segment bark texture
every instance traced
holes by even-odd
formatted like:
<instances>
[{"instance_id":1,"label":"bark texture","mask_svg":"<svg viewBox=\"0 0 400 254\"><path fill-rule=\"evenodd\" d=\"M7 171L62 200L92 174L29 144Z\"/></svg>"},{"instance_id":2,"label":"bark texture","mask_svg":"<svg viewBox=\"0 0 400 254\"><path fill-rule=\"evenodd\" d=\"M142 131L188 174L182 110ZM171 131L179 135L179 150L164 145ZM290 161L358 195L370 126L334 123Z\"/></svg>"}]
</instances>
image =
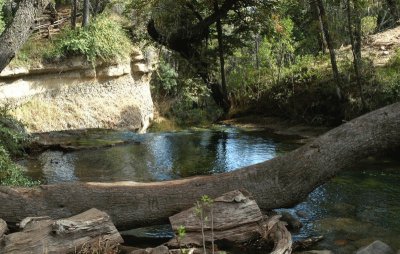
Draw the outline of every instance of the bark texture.
<instances>
[{"instance_id":1,"label":"bark texture","mask_svg":"<svg viewBox=\"0 0 400 254\"><path fill-rule=\"evenodd\" d=\"M36 16L37 17L41 14L51 0L22 0L20 2L14 18L10 25L6 29L0 36L0 72L5 68L14 57L15 55L27 40L33 31L32 27L34 24Z\"/></svg>"},{"instance_id":2,"label":"bark texture","mask_svg":"<svg viewBox=\"0 0 400 254\"><path fill-rule=\"evenodd\" d=\"M80 251L83 253L93 253L83 251L84 250L106 249L106 242L110 247L123 242L122 238L106 213L100 211L96 209L91 209L83 213L69 218L55 221L45 217L35 218L26 218L20 224L24 231L11 234L4 237L0 243L0 254L7 253L17 253L21 254L26 253L76 253Z\"/></svg>"},{"instance_id":3,"label":"bark texture","mask_svg":"<svg viewBox=\"0 0 400 254\"><path fill-rule=\"evenodd\" d=\"M214 243L218 244L221 243L236 246L240 246L247 243L252 240L261 238L268 243L273 243L273 247L272 254L287 254L291 253L292 247L292 238L290 232L287 230L285 222L280 221L281 215L277 215L269 218L264 218L260 209L257 204L248 192L244 190L236 190L224 194L216 199L211 203L197 203L196 206L170 217L170 222L174 232L178 232L179 227L184 226L186 233L184 237L180 239L176 237L168 242L167 246L176 248L192 246L199 247L203 246L203 253L205 253L205 246L212 248L214 254Z\"/></svg>"},{"instance_id":4,"label":"bark texture","mask_svg":"<svg viewBox=\"0 0 400 254\"><path fill-rule=\"evenodd\" d=\"M83 14L82 23L82 27L87 27L89 25L90 11L90 1L88 0L84 0L83 3Z\"/></svg>"},{"instance_id":5,"label":"bark texture","mask_svg":"<svg viewBox=\"0 0 400 254\"><path fill-rule=\"evenodd\" d=\"M214 241L224 240L234 244L241 244L256 237L261 234L261 224L263 220L263 216L260 209L255 201L248 193L239 191L232 191L221 196L215 199L211 205L204 204L200 212L198 207L193 207L169 218L173 230L177 233L179 226L184 226L186 231L185 237L178 242L176 239L172 239L167 245L175 247L186 246L203 246L202 240L204 239L207 245ZM203 219L201 219L200 213L201 211ZM204 233L204 238L202 235L202 230Z\"/></svg>"},{"instance_id":6,"label":"bark texture","mask_svg":"<svg viewBox=\"0 0 400 254\"><path fill-rule=\"evenodd\" d=\"M292 239L291 235L286 226L286 223L280 221L281 216L277 215L270 218L267 223L266 226L263 238L266 239L272 239L274 242L274 248L272 252L269 254L288 254L292 253Z\"/></svg>"},{"instance_id":7,"label":"bark texture","mask_svg":"<svg viewBox=\"0 0 400 254\"><path fill-rule=\"evenodd\" d=\"M262 163L243 168L232 172L209 176L202 176L171 181L148 183L122 182L110 183L68 183L56 185L46 185L34 188L18 188L0 187L0 217L9 222L16 222L28 216L39 216L48 215L54 218L68 217L94 207L108 213L117 227L125 228L163 221L170 216L190 207L203 195L208 195L213 198L220 196L220 194L243 188L250 191L261 209L271 209L291 206L304 200L311 191L331 178L340 171L371 154L375 154L400 145L400 102L391 105L367 114L330 131L306 145L287 154Z\"/></svg>"}]
</instances>

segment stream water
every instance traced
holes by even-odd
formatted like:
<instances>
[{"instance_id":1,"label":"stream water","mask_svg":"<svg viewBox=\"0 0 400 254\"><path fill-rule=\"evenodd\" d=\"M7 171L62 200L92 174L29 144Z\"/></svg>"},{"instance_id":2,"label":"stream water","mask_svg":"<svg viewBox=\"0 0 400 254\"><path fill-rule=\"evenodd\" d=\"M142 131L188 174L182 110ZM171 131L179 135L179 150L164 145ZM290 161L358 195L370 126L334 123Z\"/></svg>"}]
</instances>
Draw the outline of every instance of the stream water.
<instances>
[{"instance_id":1,"label":"stream water","mask_svg":"<svg viewBox=\"0 0 400 254\"><path fill-rule=\"evenodd\" d=\"M116 144L122 141L129 144L117 145L99 149L85 149L69 152L47 151L34 158L30 158L20 162L26 168L28 175L45 183L53 183L69 181L115 181L128 180L145 182L166 180L202 174L212 174L234 170L241 167L267 160L299 147L296 138L274 136L265 131L255 130L243 130L231 127L220 126L212 129L202 129L163 133L150 133L141 135L126 131L108 131L102 130L82 132L78 135L61 133L52 137L53 141L78 148L91 147L104 144ZM298 239L322 234L325 238L314 248L332 250L336 253L351 253L377 239L384 241L395 249L400 249L400 162L392 159L365 159L353 168L346 171L312 192L306 201L287 211L298 216L305 226L293 238ZM150 239L163 238L169 236L168 227L154 227L147 229L133 230L127 234Z\"/></svg>"}]
</instances>

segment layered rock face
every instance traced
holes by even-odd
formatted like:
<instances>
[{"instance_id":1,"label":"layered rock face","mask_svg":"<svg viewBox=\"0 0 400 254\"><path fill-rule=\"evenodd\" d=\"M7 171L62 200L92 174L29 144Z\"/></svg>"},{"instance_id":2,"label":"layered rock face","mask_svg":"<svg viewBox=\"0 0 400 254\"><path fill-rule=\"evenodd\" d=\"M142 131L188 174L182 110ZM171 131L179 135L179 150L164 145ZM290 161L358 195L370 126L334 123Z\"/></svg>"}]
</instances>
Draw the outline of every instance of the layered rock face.
<instances>
[{"instance_id":1,"label":"layered rock face","mask_svg":"<svg viewBox=\"0 0 400 254\"><path fill-rule=\"evenodd\" d=\"M149 85L151 73L149 67L140 51L136 50L130 59L112 63L98 62L94 65L79 57L66 60L62 63L41 65L37 68L6 68L0 75L0 104L9 106L13 115L25 123L31 132L40 132L94 128L103 128L116 129L121 128L144 132L153 118L153 105Z\"/></svg>"}]
</instances>

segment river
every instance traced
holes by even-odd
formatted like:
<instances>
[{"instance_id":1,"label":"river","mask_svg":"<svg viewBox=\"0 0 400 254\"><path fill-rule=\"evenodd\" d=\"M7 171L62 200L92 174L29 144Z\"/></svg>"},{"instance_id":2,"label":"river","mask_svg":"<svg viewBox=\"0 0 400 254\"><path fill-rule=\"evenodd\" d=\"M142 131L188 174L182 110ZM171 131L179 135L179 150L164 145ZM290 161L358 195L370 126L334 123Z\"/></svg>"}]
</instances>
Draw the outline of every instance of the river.
<instances>
[{"instance_id":1,"label":"river","mask_svg":"<svg viewBox=\"0 0 400 254\"><path fill-rule=\"evenodd\" d=\"M270 159L290 151L300 146L297 137L277 136L263 130L242 129L224 126L217 126L210 129L196 129L174 132L138 134L127 131L92 130L82 132L78 135L74 134L59 133L52 136L53 141L70 145L79 148L85 148L103 144L110 144L124 142L128 144L96 149L79 149L71 152L53 151L46 151L36 157L26 159L20 162L26 169L29 176L48 184L70 181L123 181L127 180L145 182L169 180L196 175L213 174L230 171ZM342 173L329 182L314 190L304 202L291 209L286 210L294 215L298 214L304 227L294 235L294 240L323 234L324 240L317 244L314 248L333 250L337 253L351 253L377 239L384 241L395 249L400 249L400 160L382 158L378 159L368 158ZM126 234L150 241L169 236L168 227L154 227L149 229L134 230Z\"/></svg>"}]
</instances>

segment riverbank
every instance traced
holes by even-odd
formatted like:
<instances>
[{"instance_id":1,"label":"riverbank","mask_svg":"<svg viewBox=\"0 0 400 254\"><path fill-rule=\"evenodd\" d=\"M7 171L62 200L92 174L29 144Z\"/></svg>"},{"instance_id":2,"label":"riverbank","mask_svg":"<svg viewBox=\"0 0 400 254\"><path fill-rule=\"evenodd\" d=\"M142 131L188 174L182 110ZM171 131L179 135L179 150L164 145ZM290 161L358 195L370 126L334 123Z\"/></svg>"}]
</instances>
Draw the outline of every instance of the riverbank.
<instances>
[{"instance_id":1,"label":"riverbank","mask_svg":"<svg viewBox=\"0 0 400 254\"><path fill-rule=\"evenodd\" d=\"M308 142L324 133L333 128L334 127L320 126L313 126L294 122L290 120L277 117L271 117L255 115L247 116L229 119L221 122L223 124L234 126L239 128L254 129L259 129L266 130L276 135L287 136L293 136L298 138L300 143L304 143Z\"/></svg>"},{"instance_id":2,"label":"riverbank","mask_svg":"<svg viewBox=\"0 0 400 254\"><path fill-rule=\"evenodd\" d=\"M150 89L151 70L140 50L134 50L130 59L115 61L90 63L83 57L76 57L65 59L57 64L42 64L33 68L23 67L7 67L0 75L0 104L11 109L10 113L19 120L24 122L29 132L42 132L96 128L102 128L117 129L122 128L134 130L140 132L145 132L149 125L154 113Z\"/></svg>"}]
</instances>

